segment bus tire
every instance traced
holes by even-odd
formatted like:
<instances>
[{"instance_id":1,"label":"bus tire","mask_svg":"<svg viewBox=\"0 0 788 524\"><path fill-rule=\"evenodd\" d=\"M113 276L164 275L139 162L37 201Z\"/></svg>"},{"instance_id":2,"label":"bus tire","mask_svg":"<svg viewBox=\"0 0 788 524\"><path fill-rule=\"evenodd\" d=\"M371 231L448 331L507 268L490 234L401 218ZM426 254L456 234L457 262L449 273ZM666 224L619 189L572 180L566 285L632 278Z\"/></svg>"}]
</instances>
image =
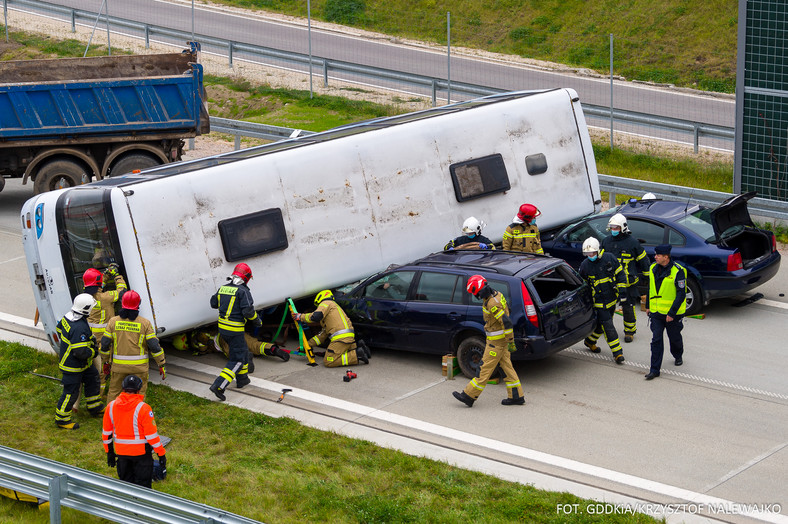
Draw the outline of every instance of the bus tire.
<instances>
[{"instance_id":1,"label":"bus tire","mask_svg":"<svg viewBox=\"0 0 788 524\"><path fill-rule=\"evenodd\" d=\"M34 191L36 195L47 191L75 186L91 182L91 176L80 163L66 159L56 159L45 163L38 171L34 183Z\"/></svg>"}]
</instances>

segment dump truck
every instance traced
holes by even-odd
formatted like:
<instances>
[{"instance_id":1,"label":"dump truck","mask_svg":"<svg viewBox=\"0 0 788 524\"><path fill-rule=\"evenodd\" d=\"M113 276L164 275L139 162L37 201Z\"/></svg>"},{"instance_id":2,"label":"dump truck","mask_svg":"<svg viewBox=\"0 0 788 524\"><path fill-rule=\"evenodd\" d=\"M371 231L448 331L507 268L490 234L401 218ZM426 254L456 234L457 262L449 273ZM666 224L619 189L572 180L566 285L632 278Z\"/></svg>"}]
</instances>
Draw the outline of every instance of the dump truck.
<instances>
[{"instance_id":1,"label":"dump truck","mask_svg":"<svg viewBox=\"0 0 788 524\"><path fill-rule=\"evenodd\" d=\"M117 175L181 160L186 138L208 133L210 129L203 83L203 71L199 61L199 43L190 42L190 48L178 53L0 61L0 192L7 178L23 178L23 185L32 180L36 194L55 189L79 185Z\"/></svg>"}]
</instances>

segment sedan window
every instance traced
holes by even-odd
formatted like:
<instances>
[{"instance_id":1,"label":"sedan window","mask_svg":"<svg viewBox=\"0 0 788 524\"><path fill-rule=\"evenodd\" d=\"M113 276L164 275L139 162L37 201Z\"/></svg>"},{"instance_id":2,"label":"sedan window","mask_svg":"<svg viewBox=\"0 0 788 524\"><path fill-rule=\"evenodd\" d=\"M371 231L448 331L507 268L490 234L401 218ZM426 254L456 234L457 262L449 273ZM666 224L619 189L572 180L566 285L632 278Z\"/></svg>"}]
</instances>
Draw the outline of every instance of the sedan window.
<instances>
[{"instance_id":1,"label":"sedan window","mask_svg":"<svg viewBox=\"0 0 788 524\"><path fill-rule=\"evenodd\" d=\"M599 217L589 220L570 232L567 237L567 241L572 242L582 242L590 237L594 237L600 240L607 236L607 232L606 229L609 218L605 216L603 217Z\"/></svg>"},{"instance_id":2,"label":"sedan window","mask_svg":"<svg viewBox=\"0 0 788 524\"><path fill-rule=\"evenodd\" d=\"M459 285L460 279L458 275L430 272L425 271L421 274L416 291L415 300L422 301L463 304L463 299L462 289Z\"/></svg>"},{"instance_id":3,"label":"sedan window","mask_svg":"<svg viewBox=\"0 0 788 524\"><path fill-rule=\"evenodd\" d=\"M675 246L686 246L686 238L682 234L675 230L669 227L668 234L668 244Z\"/></svg>"},{"instance_id":4,"label":"sedan window","mask_svg":"<svg viewBox=\"0 0 788 524\"><path fill-rule=\"evenodd\" d=\"M409 288L416 271L399 271L397 272L389 273L366 285L364 295L367 296L391 300L406 300Z\"/></svg>"},{"instance_id":5,"label":"sedan window","mask_svg":"<svg viewBox=\"0 0 788 524\"><path fill-rule=\"evenodd\" d=\"M665 233L663 225L636 219L628 219L628 226L632 232L632 236L647 245L658 245L664 242Z\"/></svg>"},{"instance_id":6,"label":"sedan window","mask_svg":"<svg viewBox=\"0 0 788 524\"><path fill-rule=\"evenodd\" d=\"M680 224L689 229L707 242L711 242L715 241L715 235L711 219L711 211L706 208L701 208L695 212L678 220L677 223Z\"/></svg>"}]
</instances>

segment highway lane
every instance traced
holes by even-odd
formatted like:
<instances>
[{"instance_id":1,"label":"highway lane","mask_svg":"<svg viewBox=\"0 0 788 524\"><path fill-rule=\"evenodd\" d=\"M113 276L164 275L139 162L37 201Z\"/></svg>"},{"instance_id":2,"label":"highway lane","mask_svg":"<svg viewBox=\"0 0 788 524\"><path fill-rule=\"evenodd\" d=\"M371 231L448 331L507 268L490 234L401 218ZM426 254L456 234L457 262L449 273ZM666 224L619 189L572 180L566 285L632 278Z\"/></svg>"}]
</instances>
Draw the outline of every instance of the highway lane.
<instances>
[{"instance_id":1,"label":"highway lane","mask_svg":"<svg viewBox=\"0 0 788 524\"><path fill-rule=\"evenodd\" d=\"M742 298L717 301L707 308L705 320L687 319L685 365L677 369L667 357L661 378L648 382L643 379L650 359L645 315L638 315L639 332L634 343L624 345L626 365L616 367L605 345L602 354L592 355L579 345L545 361L517 364L528 401L526 407L508 408L498 403L505 394L501 385L490 385L472 410L454 400L450 392L464 386L464 378L446 382L440 375L440 358L385 351L375 351L371 365L355 368L360 377L349 384L341 381L342 370L308 367L300 356L287 363L260 359L254 377L277 385L259 394L274 405L278 386L330 399L319 405L306 401L313 411L333 415L333 399L365 406L368 411L346 415L353 421L375 427L383 423L368 412L369 408L387 418L403 417L424 423L397 430L400 434L477 454L492 460L651 501L675 501L674 491L656 489L663 485L705 496L746 503L780 503L784 515L788 514L788 498L783 487L788 484L788 382L783 379L788 363L785 343L788 302L784 296L788 286L788 269L784 265L776 278L757 290L765 295L763 300L739 308L734 305ZM22 252L18 211L33 189L10 179L0 197L0 279L6 292L0 295L0 312L31 319L35 306ZM225 363L218 355L198 358L168 351L174 365L177 357L216 371ZM194 385L194 370L182 363L173 366L173 375L190 378L191 388L201 389ZM479 438L502 443L492 450ZM449 442L449 433L467 441ZM567 470L567 461L585 466ZM604 468L603 478L593 474L595 468ZM731 515L724 521L747 521Z\"/></svg>"},{"instance_id":2,"label":"highway lane","mask_svg":"<svg viewBox=\"0 0 788 524\"><path fill-rule=\"evenodd\" d=\"M312 37L312 56L444 78L448 71L445 51L424 46L406 45L382 34L377 38L361 37L351 29L342 32L315 27L313 22ZM578 75L573 72L562 72L527 66L501 58L463 56L453 49L451 64L451 80L512 90L571 87L578 91L584 103L605 106L610 104L609 79ZM688 90L670 89L621 81L615 81L614 104L616 108L733 127L735 120L735 105L732 97L721 95L710 96ZM195 33L230 40L307 54L308 50L306 19L296 22L268 16L240 12L218 7L196 6L195 11ZM166 2L154 0L128 0L110 5L110 15L150 24L163 25L183 31L191 31L191 6L189 2ZM87 0L54 0L55 4L92 11L96 10L95 2ZM659 136L665 136L665 132L653 131Z\"/></svg>"}]
</instances>

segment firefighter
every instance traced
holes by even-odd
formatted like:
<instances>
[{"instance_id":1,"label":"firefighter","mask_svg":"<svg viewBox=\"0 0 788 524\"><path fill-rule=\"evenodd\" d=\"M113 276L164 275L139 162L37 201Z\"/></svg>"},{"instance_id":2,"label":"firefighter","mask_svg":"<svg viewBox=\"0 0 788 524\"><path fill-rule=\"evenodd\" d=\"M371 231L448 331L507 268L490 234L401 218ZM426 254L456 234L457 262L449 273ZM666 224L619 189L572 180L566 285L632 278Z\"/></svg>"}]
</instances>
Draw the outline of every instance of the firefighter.
<instances>
[{"instance_id":1,"label":"firefighter","mask_svg":"<svg viewBox=\"0 0 788 524\"><path fill-rule=\"evenodd\" d=\"M318 293L313 301L317 308L313 313L291 313L295 321L307 323L320 323L321 331L308 341L313 348L328 342L327 349L323 360L325 367L351 366L358 364L359 360L368 365L370 354L368 348L362 343L357 345L352 323L340 306L334 300L333 293L329 290L323 290Z\"/></svg>"},{"instance_id":2,"label":"firefighter","mask_svg":"<svg viewBox=\"0 0 788 524\"><path fill-rule=\"evenodd\" d=\"M597 322L594 332L583 341L591 352L599 353L600 349L595 343L604 334L613 355L616 364L623 364L624 358L618 335L613 322L613 317L618 299L626 305L625 282L621 266L615 256L601 250L599 241L595 237L590 237L582 244L582 252L586 257L581 264L579 270L580 275L590 284L597 318Z\"/></svg>"},{"instance_id":3,"label":"firefighter","mask_svg":"<svg viewBox=\"0 0 788 524\"><path fill-rule=\"evenodd\" d=\"M506 229L503 235L502 249L505 250L529 253L544 254L541 244L540 233L534 219L542 214L534 205L526 203L521 205L511 224Z\"/></svg>"},{"instance_id":4,"label":"firefighter","mask_svg":"<svg viewBox=\"0 0 788 524\"><path fill-rule=\"evenodd\" d=\"M480 233L486 224L474 217L470 217L463 222L462 231L462 235L448 242L444 247L444 251L460 248L464 246L467 248L472 247L476 247L475 244L478 244L478 249L495 249L491 240ZM466 244L472 244L473 242L474 246L466 246Z\"/></svg>"},{"instance_id":5,"label":"firefighter","mask_svg":"<svg viewBox=\"0 0 788 524\"><path fill-rule=\"evenodd\" d=\"M470 408L484 390L490 377L499 365L505 375L504 379L507 389L507 397L500 402L504 405L523 405L525 401L520 380L512 364L511 353L517 350L514 340L513 325L510 319L508 306L505 297L488 285L486 279L480 275L473 275L468 279L467 291L483 301L483 316L485 323L484 328L486 335L486 345L479 376L472 379L462 392L453 392L453 396Z\"/></svg>"},{"instance_id":6,"label":"firefighter","mask_svg":"<svg viewBox=\"0 0 788 524\"><path fill-rule=\"evenodd\" d=\"M108 399L111 401L117 398L121 391L123 382L128 375L136 375L142 382L140 393L144 398L147 389L149 366L149 358L153 357L158 366L162 379L166 379L166 368L165 355L150 321L138 314L142 297L135 291L130 289L125 292L121 301L122 308L118 316L113 316L109 321L101 342L101 353L105 361L103 372L109 380L109 388Z\"/></svg>"},{"instance_id":7,"label":"firefighter","mask_svg":"<svg viewBox=\"0 0 788 524\"><path fill-rule=\"evenodd\" d=\"M129 375L124 378L122 385L122 393L108 405L103 418L103 442L109 468L117 465L118 479L151 489L154 466L151 450L157 454L163 477L166 472L166 452L157 431L157 427L151 407L145 403L140 391L143 386L143 381L135 375Z\"/></svg>"},{"instance_id":8,"label":"firefighter","mask_svg":"<svg viewBox=\"0 0 788 524\"><path fill-rule=\"evenodd\" d=\"M58 427L64 429L77 429L80 425L72 420L72 409L80 390L84 386L84 398L90 415L100 415L105 409L100 397L100 384L97 370L93 365L93 360L98 354L95 340L88 324L87 318L95 304L95 300L88 294L84 293L76 296L71 308L57 324L56 330L60 340L59 368L62 372L62 381L63 390L55 411L55 421Z\"/></svg>"},{"instance_id":9,"label":"firefighter","mask_svg":"<svg viewBox=\"0 0 788 524\"><path fill-rule=\"evenodd\" d=\"M107 323L111 317L115 316L115 303L120 300L128 287L123 277L119 272L117 264L111 263L106 269L104 274L95 268L88 268L83 275L84 292L89 294L97 301L88 318L88 322L97 342L101 342ZM102 396L106 402L105 387L105 375L102 371L102 360L100 356L94 359L94 364L99 373ZM115 290L104 291L104 282L105 274L108 279L114 280Z\"/></svg>"},{"instance_id":10,"label":"firefighter","mask_svg":"<svg viewBox=\"0 0 788 524\"><path fill-rule=\"evenodd\" d=\"M658 245L655 249L655 263L650 266L649 292L647 296L646 310L649 316L652 334L651 349L651 361L649 373L644 376L647 381L659 376L664 352L663 331L667 333L671 353L674 358L675 367L683 365L683 356L684 348L681 332L683 328L682 320L686 311L686 268L670 259L671 245Z\"/></svg>"},{"instance_id":11,"label":"firefighter","mask_svg":"<svg viewBox=\"0 0 788 524\"><path fill-rule=\"evenodd\" d=\"M639 281L642 275L644 282L648 282L649 260L645 251L638 240L632 236L625 217L621 213L617 213L609 219L607 229L611 234L602 240L601 246L603 250L616 256L621 266L625 281L625 286L619 298L626 298L621 301L622 312L624 320L624 343L632 343L636 330L636 322L635 305L640 303Z\"/></svg>"},{"instance_id":12,"label":"firefighter","mask_svg":"<svg viewBox=\"0 0 788 524\"><path fill-rule=\"evenodd\" d=\"M218 309L219 315L218 324L220 337L228 344L229 350L228 361L209 389L222 401L226 400L224 392L231 382L235 379L237 388L242 388L250 383L248 372L249 351L244 338L245 325L248 321L255 327L262 327L262 321L255 310L252 296L247 284L252 277L252 271L246 263L238 263L234 269L228 283L220 287L210 299L211 308Z\"/></svg>"}]
</instances>

